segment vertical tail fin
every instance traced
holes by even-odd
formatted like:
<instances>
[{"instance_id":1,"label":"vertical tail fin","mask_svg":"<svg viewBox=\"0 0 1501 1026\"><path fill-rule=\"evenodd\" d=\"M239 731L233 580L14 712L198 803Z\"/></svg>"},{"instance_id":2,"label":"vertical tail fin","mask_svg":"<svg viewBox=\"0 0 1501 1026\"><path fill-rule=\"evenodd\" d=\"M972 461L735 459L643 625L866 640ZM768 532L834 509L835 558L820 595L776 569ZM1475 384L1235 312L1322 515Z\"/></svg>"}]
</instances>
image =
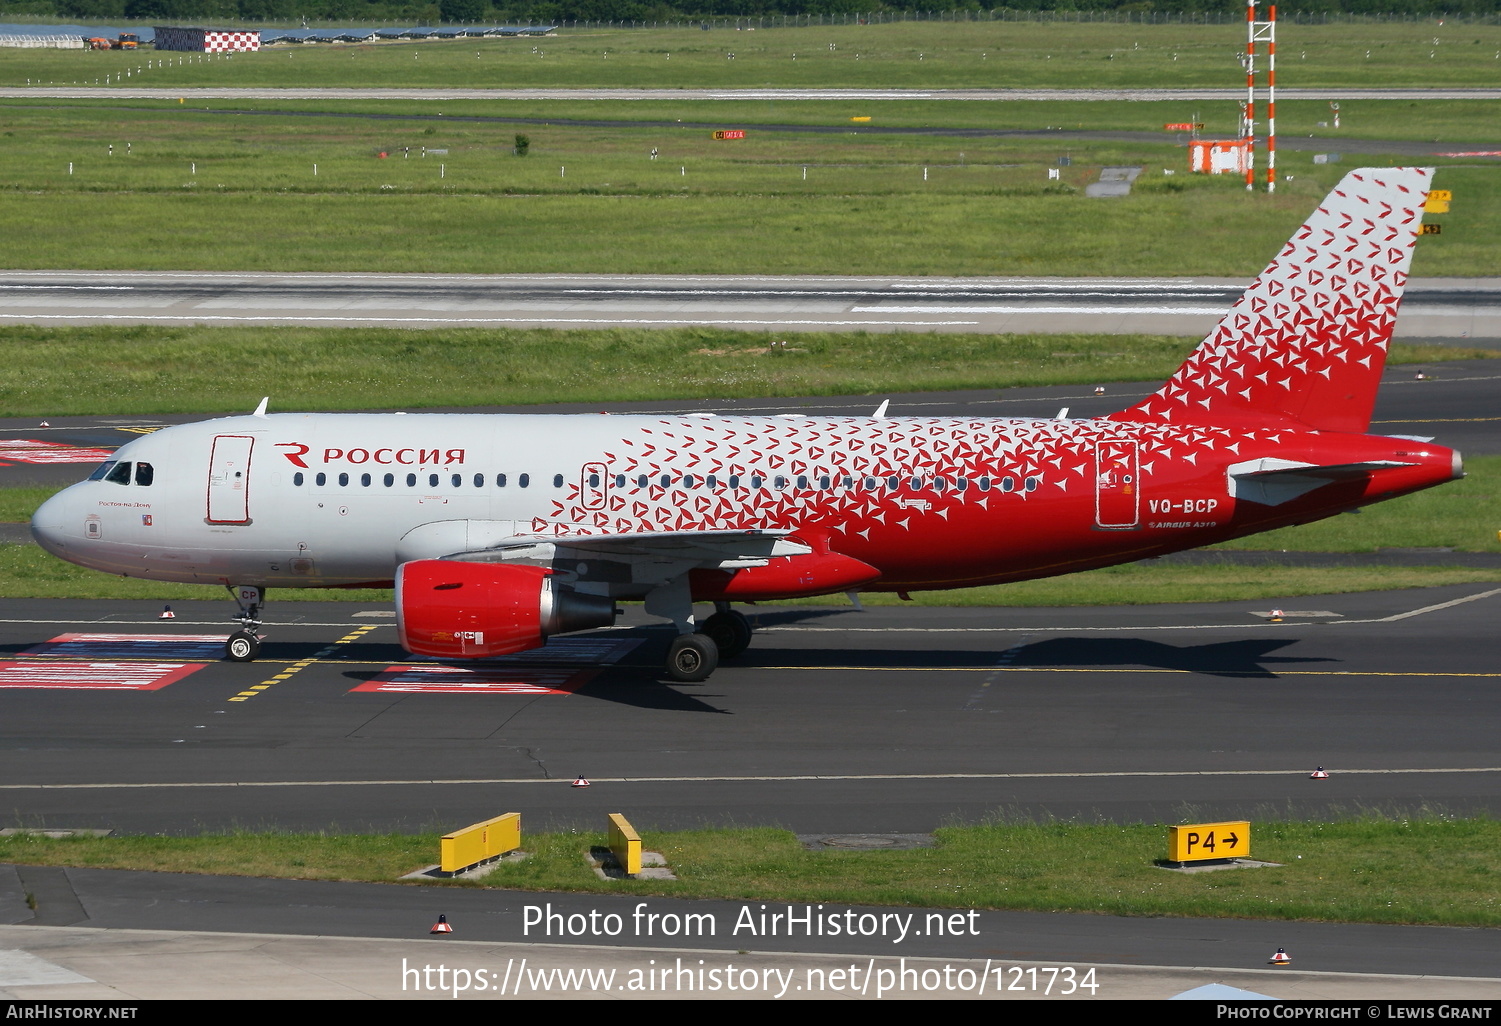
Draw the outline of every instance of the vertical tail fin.
<instances>
[{"instance_id":1,"label":"vertical tail fin","mask_svg":"<svg viewBox=\"0 0 1501 1026\"><path fill-rule=\"evenodd\" d=\"M1196 421L1283 416L1320 430L1363 432L1367 429L1431 180L1433 168L1356 169L1347 174L1170 380L1141 404L1113 416L1121 420Z\"/></svg>"}]
</instances>

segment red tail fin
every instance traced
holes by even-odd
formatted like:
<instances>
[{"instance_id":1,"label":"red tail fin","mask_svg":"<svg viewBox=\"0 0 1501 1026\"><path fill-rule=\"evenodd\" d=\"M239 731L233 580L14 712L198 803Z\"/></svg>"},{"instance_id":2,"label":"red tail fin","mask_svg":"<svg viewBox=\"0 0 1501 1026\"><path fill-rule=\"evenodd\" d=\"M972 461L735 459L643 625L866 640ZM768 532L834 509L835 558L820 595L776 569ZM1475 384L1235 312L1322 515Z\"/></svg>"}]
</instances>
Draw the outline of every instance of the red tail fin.
<instances>
[{"instance_id":1,"label":"red tail fin","mask_svg":"<svg viewBox=\"0 0 1501 1026\"><path fill-rule=\"evenodd\" d=\"M1112 419L1194 421L1284 416L1320 430L1363 432L1367 429L1433 171L1429 168L1359 169L1349 172L1163 388L1137 406L1115 415Z\"/></svg>"}]
</instances>

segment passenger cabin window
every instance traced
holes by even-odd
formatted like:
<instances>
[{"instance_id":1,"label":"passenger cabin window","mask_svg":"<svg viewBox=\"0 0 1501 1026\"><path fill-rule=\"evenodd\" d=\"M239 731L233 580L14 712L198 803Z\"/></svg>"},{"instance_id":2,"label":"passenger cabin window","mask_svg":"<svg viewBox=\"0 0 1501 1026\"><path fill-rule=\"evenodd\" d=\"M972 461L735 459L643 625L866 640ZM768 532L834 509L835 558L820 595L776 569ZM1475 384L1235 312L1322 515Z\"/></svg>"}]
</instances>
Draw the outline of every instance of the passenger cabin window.
<instances>
[{"instance_id":1,"label":"passenger cabin window","mask_svg":"<svg viewBox=\"0 0 1501 1026\"><path fill-rule=\"evenodd\" d=\"M123 485L130 484L132 465L130 462L120 462L106 475L104 479L112 483Z\"/></svg>"},{"instance_id":2,"label":"passenger cabin window","mask_svg":"<svg viewBox=\"0 0 1501 1026\"><path fill-rule=\"evenodd\" d=\"M137 462L135 465L135 484L138 486L149 486L153 483L154 477L154 470L151 464L143 462Z\"/></svg>"}]
</instances>

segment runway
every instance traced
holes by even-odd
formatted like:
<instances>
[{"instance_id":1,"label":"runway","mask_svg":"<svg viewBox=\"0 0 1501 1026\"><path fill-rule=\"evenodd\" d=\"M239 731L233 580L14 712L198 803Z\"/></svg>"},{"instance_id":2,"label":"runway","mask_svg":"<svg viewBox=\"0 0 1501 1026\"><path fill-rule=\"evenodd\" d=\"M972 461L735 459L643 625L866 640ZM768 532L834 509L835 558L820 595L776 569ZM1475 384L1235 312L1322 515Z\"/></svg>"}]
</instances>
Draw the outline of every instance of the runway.
<instances>
[{"instance_id":1,"label":"runway","mask_svg":"<svg viewBox=\"0 0 1501 1026\"><path fill-rule=\"evenodd\" d=\"M531 327L576 328L707 326L763 331L981 332L985 333L1060 332L1205 335L1249 284L1246 280L1201 278L931 278L724 276L322 274L170 272L0 271L0 323L71 324L287 324L344 327ZM1444 339L1491 347L1501 340L1501 279L1447 279L1409 281L1395 332L1397 339Z\"/></svg>"},{"instance_id":2,"label":"runway","mask_svg":"<svg viewBox=\"0 0 1501 1026\"><path fill-rule=\"evenodd\" d=\"M919 832L999 814L1120 821L1318 816L1359 808L1501 814L1501 764L1492 729L1501 670L1487 639L1501 601L1501 588L1470 584L1429 590L1246 602L1100 609L752 608L759 633L750 651L701 685L664 684L659 661L671 634L632 612L619 629L555 639L542 651L449 668L401 652L388 606L272 601L262 659L253 665L219 662L229 603L175 603L176 620L157 621L161 606L138 602L0 601L0 689L7 691L0 791L16 825L181 834L230 828L367 831L433 831L517 810L534 829L582 828L624 808L641 829L740 824L777 825L802 833ZM1268 624L1263 611L1281 602L1288 621ZM1330 781L1308 780L1315 765L1330 769ZM594 783L584 791L567 786L581 773Z\"/></svg>"}]
</instances>

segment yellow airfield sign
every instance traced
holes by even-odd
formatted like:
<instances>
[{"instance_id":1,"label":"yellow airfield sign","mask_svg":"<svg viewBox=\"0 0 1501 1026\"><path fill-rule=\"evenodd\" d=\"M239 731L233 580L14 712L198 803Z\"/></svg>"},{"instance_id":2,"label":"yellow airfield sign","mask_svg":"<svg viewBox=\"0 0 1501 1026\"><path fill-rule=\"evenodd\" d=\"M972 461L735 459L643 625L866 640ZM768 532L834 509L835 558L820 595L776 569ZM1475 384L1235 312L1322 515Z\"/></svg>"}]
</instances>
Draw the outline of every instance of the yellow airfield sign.
<instances>
[{"instance_id":1,"label":"yellow airfield sign","mask_svg":"<svg viewBox=\"0 0 1501 1026\"><path fill-rule=\"evenodd\" d=\"M1172 826L1168 827L1169 861L1180 862L1247 857L1250 853L1250 824L1247 820L1215 823Z\"/></svg>"}]
</instances>

